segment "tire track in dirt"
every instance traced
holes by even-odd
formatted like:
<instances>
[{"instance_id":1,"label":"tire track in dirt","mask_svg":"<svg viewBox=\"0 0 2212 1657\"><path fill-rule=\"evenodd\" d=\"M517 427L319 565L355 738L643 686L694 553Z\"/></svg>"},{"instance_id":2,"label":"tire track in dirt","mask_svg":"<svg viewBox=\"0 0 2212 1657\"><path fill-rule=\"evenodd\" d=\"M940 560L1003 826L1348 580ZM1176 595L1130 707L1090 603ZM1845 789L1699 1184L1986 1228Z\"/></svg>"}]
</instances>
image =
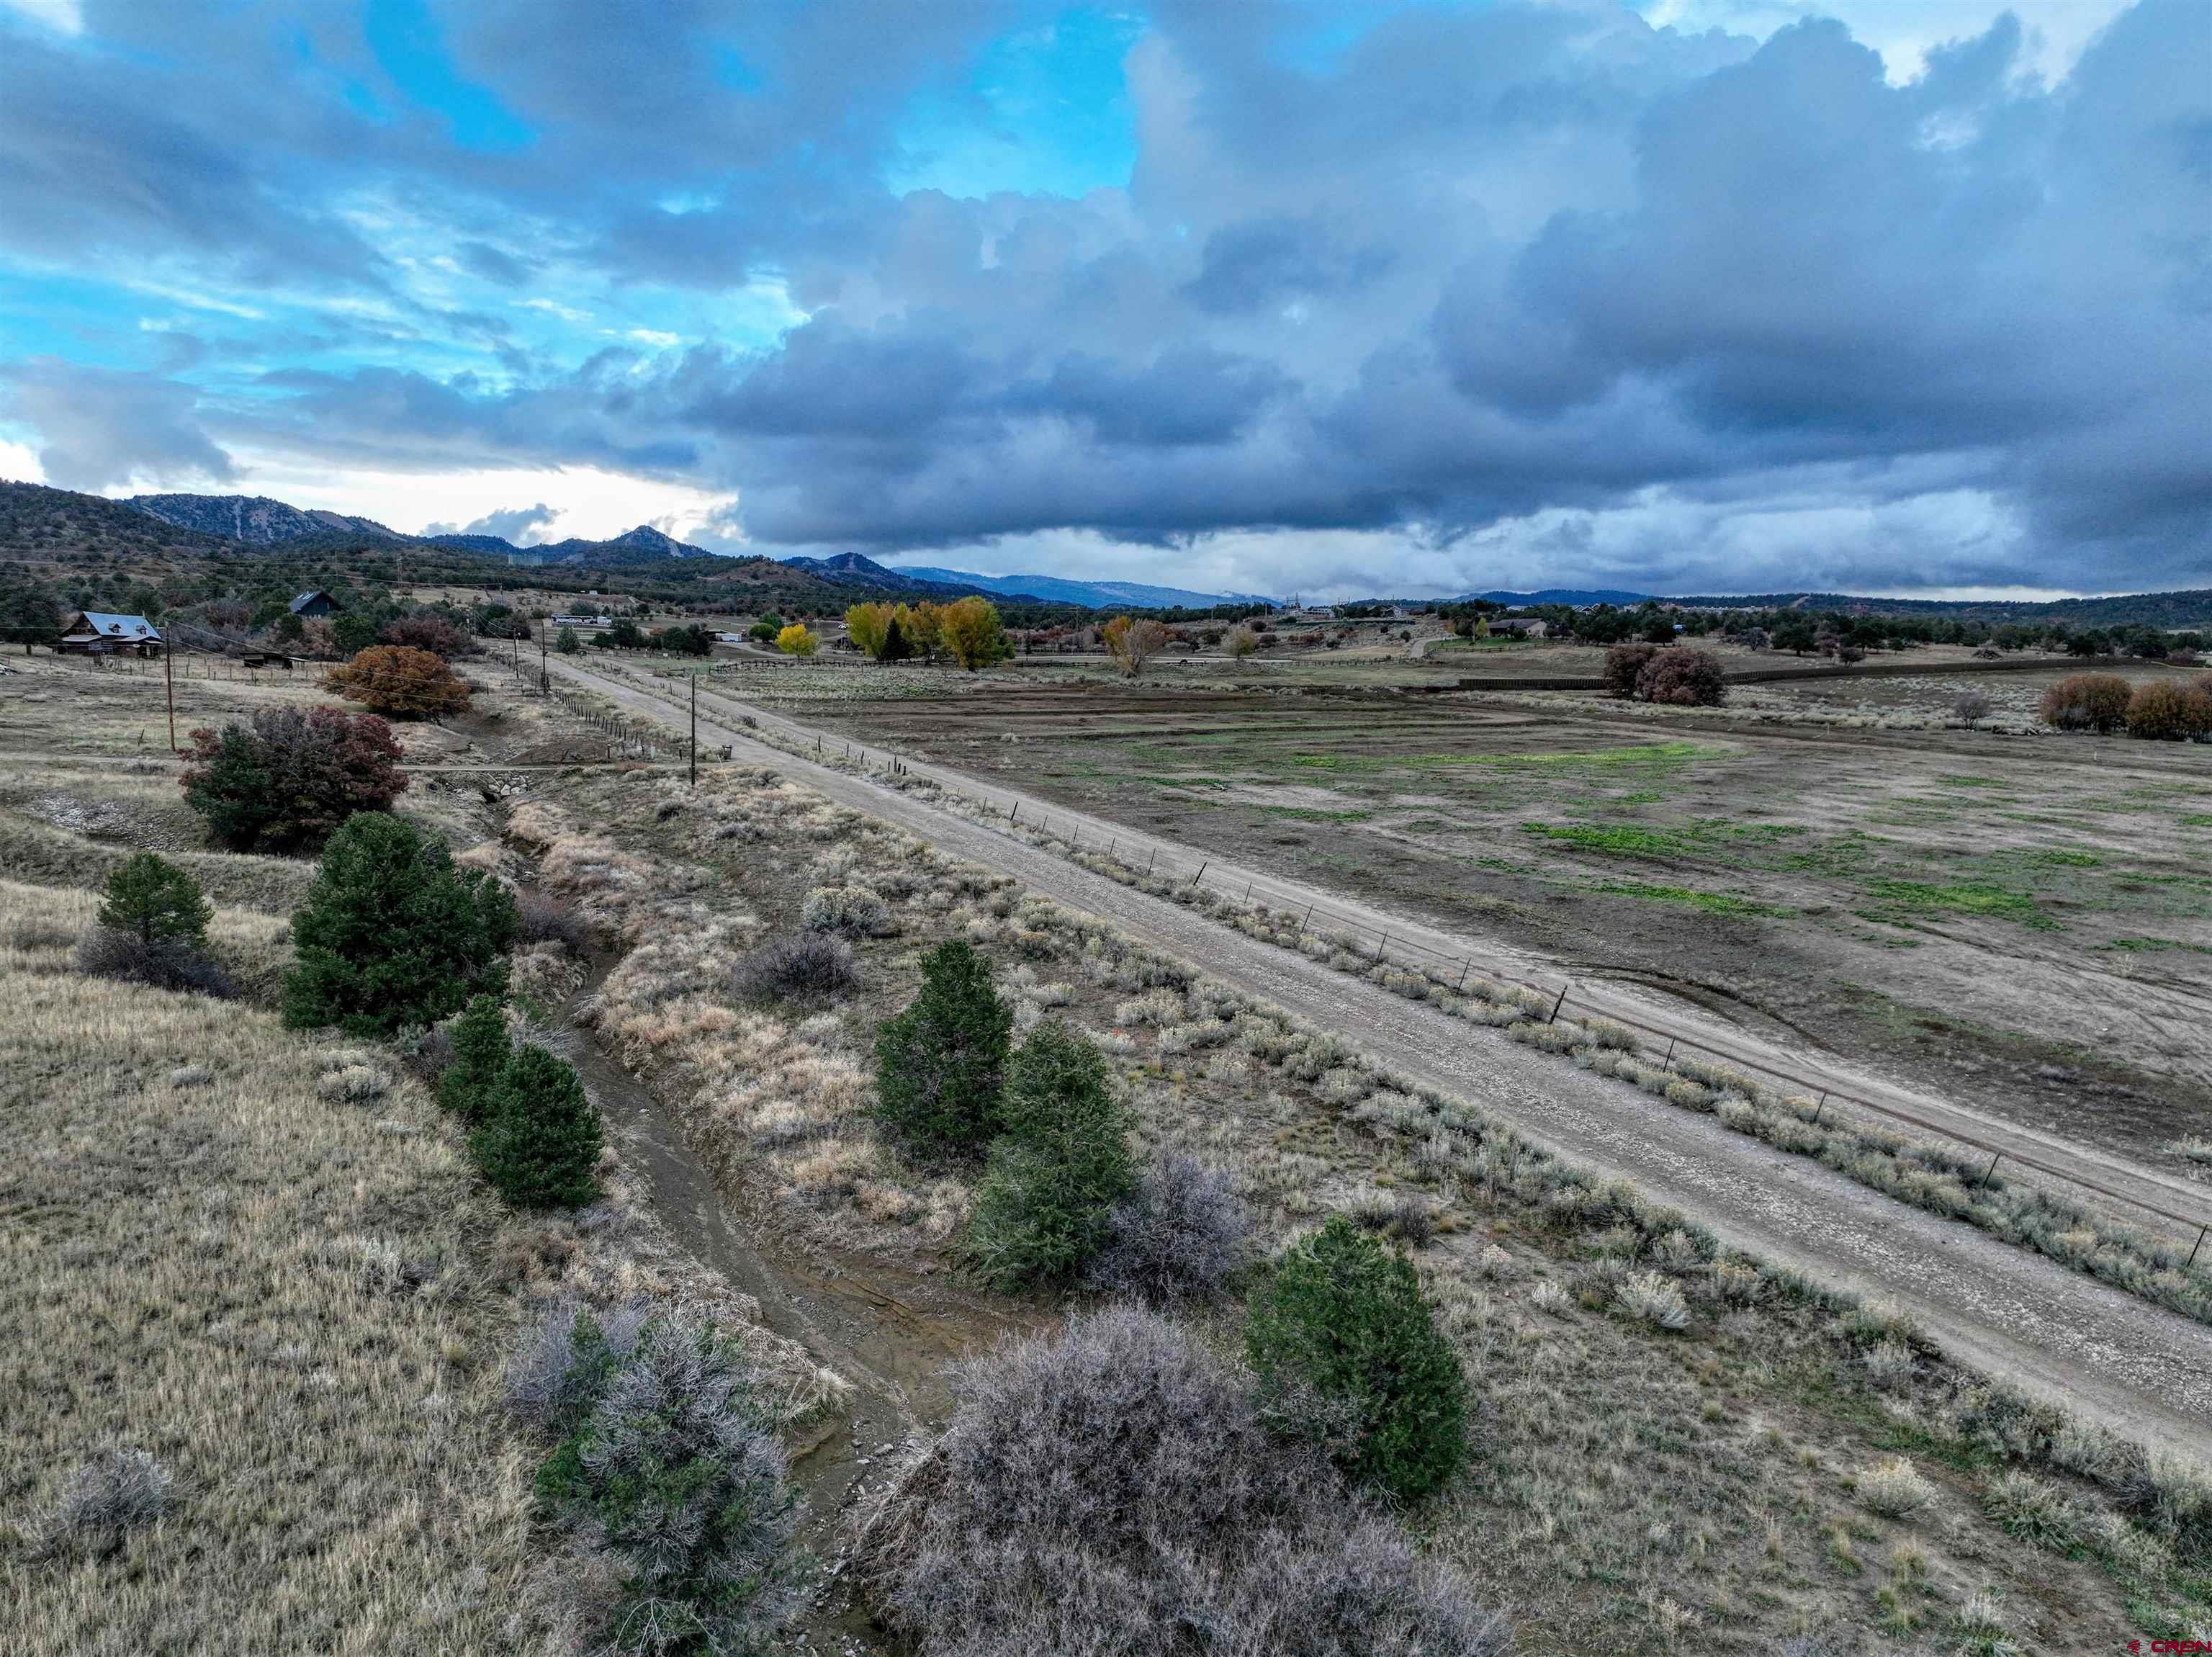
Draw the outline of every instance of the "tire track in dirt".
<instances>
[{"instance_id":1,"label":"tire track in dirt","mask_svg":"<svg viewBox=\"0 0 2212 1657\"><path fill-rule=\"evenodd\" d=\"M1356 1045L1390 1072L1484 1105L1545 1148L1595 1172L1628 1179L1651 1197L1698 1217L1729 1244L1840 1288L1896 1302L1963 1362L2145 1441L2212 1453L2212 1331L1970 1228L1892 1201L1823 1167L1475 1027L1085 870L1060 857L856 776L776 750L702 705L700 737L804 782L838 803L889 821L948 851L1005 872L1069 907L1105 918L1133 937ZM562 664L566 678L639 714L683 728L685 710L674 699Z\"/></svg>"}]
</instances>

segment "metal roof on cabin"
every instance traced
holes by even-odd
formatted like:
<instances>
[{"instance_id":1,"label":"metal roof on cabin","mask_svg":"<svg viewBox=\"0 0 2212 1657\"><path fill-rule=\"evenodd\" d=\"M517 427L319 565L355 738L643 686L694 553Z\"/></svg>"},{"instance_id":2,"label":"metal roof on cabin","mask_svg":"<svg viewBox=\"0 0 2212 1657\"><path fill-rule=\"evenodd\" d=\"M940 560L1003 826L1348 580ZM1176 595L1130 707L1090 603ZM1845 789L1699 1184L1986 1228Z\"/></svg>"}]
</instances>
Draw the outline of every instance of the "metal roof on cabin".
<instances>
[{"instance_id":1,"label":"metal roof on cabin","mask_svg":"<svg viewBox=\"0 0 2212 1657\"><path fill-rule=\"evenodd\" d=\"M289 607L292 612L297 613L305 606L319 599L331 601L335 608L335 601L325 589L315 589L298 594L290 601Z\"/></svg>"},{"instance_id":2,"label":"metal roof on cabin","mask_svg":"<svg viewBox=\"0 0 2212 1657\"><path fill-rule=\"evenodd\" d=\"M143 616L84 612L79 614L100 636L160 639L161 634Z\"/></svg>"}]
</instances>

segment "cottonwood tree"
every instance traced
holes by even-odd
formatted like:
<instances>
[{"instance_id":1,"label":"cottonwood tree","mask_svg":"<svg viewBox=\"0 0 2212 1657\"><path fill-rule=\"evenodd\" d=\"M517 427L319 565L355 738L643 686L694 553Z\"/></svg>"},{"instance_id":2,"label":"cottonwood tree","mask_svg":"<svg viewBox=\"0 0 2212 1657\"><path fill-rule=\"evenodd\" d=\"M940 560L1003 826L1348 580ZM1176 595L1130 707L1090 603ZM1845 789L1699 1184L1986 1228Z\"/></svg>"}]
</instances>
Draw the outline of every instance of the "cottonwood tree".
<instances>
[{"instance_id":1,"label":"cottonwood tree","mask_svg":"<svg viewBox=\"0 0 2212 1657\"><path fill-rule=\"evenodd\" d=\"M998 610L988 600L972 594L942 608L939 619L939 634L944 648L963 668L972 673L1013 654Z\"/></svg>"},{"instance_id":2,"label":"cottonwood tree","mask_svg":"<svg viewBox=\"0 0 2212 1657\"><path fill-rule=\"evenodd\" d=\"M1170 637L1166 625L1153 618L1133 619L1125 615L1114 618L1101 629L1102 642L1126 676L1139 676L1146 661L1166 648Z\"/></svg>"},{"instance_id":3,"label":"cottonwood tree","mask_svg":"<svg viewBox=\"0 0 2212 1657\"><path fill-rule=\"evenodd\" d=\"M872 659L882 660L886 631L893 622L895 612L893 606L879 602L865 602L851 606L844 614L848 633L857 648Z\"/></svg>"}]
</instances>

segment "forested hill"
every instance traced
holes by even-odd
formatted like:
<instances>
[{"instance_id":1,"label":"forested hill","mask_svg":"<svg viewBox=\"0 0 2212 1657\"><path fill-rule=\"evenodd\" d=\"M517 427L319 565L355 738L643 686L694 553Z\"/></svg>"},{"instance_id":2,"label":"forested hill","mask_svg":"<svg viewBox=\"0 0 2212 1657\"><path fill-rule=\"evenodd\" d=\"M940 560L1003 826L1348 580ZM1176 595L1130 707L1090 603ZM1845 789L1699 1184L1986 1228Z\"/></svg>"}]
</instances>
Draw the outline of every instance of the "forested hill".
<instances>
[{"instance_id":1,"label":"forested hill","mask_svg":"<svg viewBox=\"0 0 2212 1657\"><path fill-rule=\"evenodd\" d=\"M2146 626L2166 629L2199 628L2212 623L2212 588L2033 602L1919 600L1808 593L1674 597L1662 601L1691 608L1792 609L1863 615L1915 615L1978 622L1991 625L2063 624L2075 629Z\"/></svg>"}]
</instances>

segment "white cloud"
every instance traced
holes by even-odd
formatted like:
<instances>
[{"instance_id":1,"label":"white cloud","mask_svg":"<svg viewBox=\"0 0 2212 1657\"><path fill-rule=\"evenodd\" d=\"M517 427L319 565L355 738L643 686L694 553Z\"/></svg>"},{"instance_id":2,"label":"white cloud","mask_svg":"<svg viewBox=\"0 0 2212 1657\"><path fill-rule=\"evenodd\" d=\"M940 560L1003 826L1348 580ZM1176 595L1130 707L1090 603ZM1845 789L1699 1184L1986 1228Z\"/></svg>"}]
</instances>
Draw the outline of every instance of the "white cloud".
<instances>
[{"instance_id":1,"label":"white cloud","mask_svg":"<svg viewBox=\"0 0 2212 1657\"><path fill-rule=\"evenodd\" d=\"M1881 54L1888 80L1899 85L1919 76L1931 48L1978 36L2007 11L2018 17L2026 33L2024 61L2050 81L2067 75L2091 39L2127 7L2128 0L1648 0L1636 7L1650 23L1692 33L1715 27L1764 39L1780 28L1811 17L1833 17L1845 23L1856 39Z\"/></svg>"},{"instance_id":2,"label":"white cloud","mask_svg":"<svg viewBox=\"0 0 2212 1657\"><path fill-rule=\"evenodd\" d=\"M468 523L519 501L541 502L555 509L558 527L552 538L604 539L648 522L678 538L716 545L726 538L714 532L715 520L732 509L734 495L588 467L457 470L447 472L398 472L356 468L336 472L293 458L240 451L238 490L271 496L297 506L369 517L405 533L422 533L432 524Z\"/></svg>"},{"instance_id":3,"label":"white cloud","mask_svg":"<svg viewBox=\"0 0 2212 1657\"><path fill-rule=\"evenodd\" d=\"M13 11L61 33L73 35L82 33L83 26L82 0L0 0L0 12Z\"/></svg>"},{"instance_id":4,"label":"white cloud","mask_svg":"<svg viewBox=\"0 0 2212 1657\"><path fill-rule=\"evenodd\" d=\"M43 483L46 477L35 450L27 444L0 439L0 479L20 482Z\"/></svg>"},{"instance_id":5,"label":"white cloud","mask_svg":"<svg viewBox=\"0 0 2212 1657\"><path fill-rule=\"evenodd\" d=\"M540 297L518 302L520 307L548 313L570 323L583 323L591 320L590 314L546 298Z\"/></svg>"}]
</instances>

